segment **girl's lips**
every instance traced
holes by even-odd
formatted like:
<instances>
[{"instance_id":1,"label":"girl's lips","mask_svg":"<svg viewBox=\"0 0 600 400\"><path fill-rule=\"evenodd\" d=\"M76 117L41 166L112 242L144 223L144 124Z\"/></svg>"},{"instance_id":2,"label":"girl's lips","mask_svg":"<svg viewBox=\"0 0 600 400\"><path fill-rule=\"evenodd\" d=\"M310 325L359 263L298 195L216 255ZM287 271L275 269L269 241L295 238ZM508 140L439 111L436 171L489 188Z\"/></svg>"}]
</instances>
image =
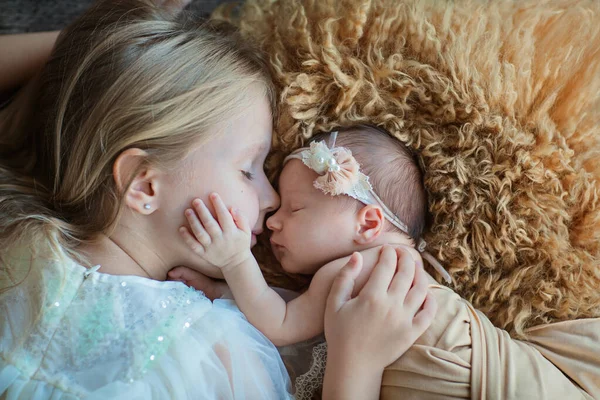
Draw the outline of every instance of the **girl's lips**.
<instances>
[{"instance_id":1,"label":"girl's lips","mask_svg":"<svg viewBox=\"0 0 600 400\"><path fill-rule=\"evenodd\" d=\"M257 236L261 234L262 232L262 230L258 230L260 231L252 231L251 240L251 247L253 247L257 242Z\"/></svg>"}]
</instances>

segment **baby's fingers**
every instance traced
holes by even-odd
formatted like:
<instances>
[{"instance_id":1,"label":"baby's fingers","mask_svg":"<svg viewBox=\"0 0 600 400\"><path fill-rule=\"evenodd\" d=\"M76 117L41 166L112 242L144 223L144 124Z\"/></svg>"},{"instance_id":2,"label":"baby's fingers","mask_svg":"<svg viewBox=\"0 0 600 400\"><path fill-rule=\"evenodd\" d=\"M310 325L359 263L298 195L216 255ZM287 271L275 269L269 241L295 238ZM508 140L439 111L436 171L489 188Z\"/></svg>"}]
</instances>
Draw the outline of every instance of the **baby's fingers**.
<instances>
[{"instance_id":1,"label":"baby's fingers","mask_svg":"<svg viewBox=\"0 0 600 400\"><path fill-rule=\"evenodd\" d=\"M211 242L211 238L204 228L202 224L198 218L195 211L191 209L186 209L185 214L186 218L190 226L192 232L198 242L204 247L208 246ZM187 230L183 231L179 230L183 235Z\"/></svg>"},{"instance_id":2,"label":"baby's fingers","mask_svg":"<svg viewBox=\"0 0 600 400\"><path fill-rule=\"evenodd\" d=\"M246 233L250 233L251 229L249 225L248 221L242 213L237 209L231 209L231 214L235 223L236 226L241 230Z\"/></svg>"},{"instance_id":3,"label":"baby's fingers","mask_svg":"<svg viewBox=\"0 0 600 400\"><path fill-rule=\"evenodd\" d=\"M218 194L213 193L210 195L210 199L214 208L217 220L223 232L229 232L233 230L236 226L230 212L227 208Z\"/></svg>"},{"instance_id":4,"label":"baby's fingers","mask_svg":"<svg viewBox=\"0 0 600 400\"><path fill-rule=\"evenodd\" d=\"M192 204L204 228L211 238L212 239L222 236L222 230L218 222L214 218L204 203L201 199L195 199Z\"/></svg>"},{"instance_id":5,"label":"baby's fingers","mask_svg":"<svg viewBox=\"0 0 600 400\"><path fill-rule=\"evenodd\" d=\"M200 255L204 254L204 247L203 245L199 243L199 241L195 239L186 227L180 227L179 232L182 237L184 241L190 248L193 251L197 254Z\"/></svg>"}]
</instances>

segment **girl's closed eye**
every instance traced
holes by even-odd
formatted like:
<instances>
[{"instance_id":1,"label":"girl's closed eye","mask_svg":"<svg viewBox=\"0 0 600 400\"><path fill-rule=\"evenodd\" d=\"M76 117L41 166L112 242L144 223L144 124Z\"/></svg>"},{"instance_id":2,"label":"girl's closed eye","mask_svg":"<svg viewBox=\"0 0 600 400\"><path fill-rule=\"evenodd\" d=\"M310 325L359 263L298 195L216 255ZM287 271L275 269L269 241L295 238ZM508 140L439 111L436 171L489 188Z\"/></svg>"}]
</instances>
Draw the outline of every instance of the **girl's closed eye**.
<instances>
[{"instance_id":1,"label":"girl's closed eye","mask_svg":"<svg viewBox=\"0 0 600 400\"><path fill-rule=\"evenodd\" d=\"M243 170L241 170L241 171L245 178L247 178L249 180L253 180L254 178L254 174L251 172Z\"/></svg>"}]
</instances>

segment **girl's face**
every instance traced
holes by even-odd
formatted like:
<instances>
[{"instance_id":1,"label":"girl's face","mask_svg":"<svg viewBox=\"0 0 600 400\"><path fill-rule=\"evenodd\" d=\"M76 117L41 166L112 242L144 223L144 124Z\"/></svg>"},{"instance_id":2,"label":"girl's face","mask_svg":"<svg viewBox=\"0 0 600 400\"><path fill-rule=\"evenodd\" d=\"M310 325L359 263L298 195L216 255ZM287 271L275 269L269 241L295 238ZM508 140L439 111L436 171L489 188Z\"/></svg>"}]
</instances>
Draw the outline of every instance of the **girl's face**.
<instances>
[{"instance_id":1,"label":"girl's face","mask_svg":"<svg viewBox=\"0 0 600 400\"><path fill-rule=\"evenodd\" d=\"M275 210L279 204L279 198L264 173L263 165L270 149L272 133L272 118L268 101L258 92L252 97L257 99L238 119L221 124L218 128L222 133L195 148L178 166L165 188L167 205L163 210L161 222L173 237L171 252L176 256L177 264L195 268L213 277L223 276L217 268L200 265L197 257L184 243L177 231L180 226L187 225L184 216L184 210L190 207L193 199L200 198L207 204L213 213L208 197L210 193L217 192L227 206L239 209L253 228L252 246L256 243L256 235L262 232L266 213Z\"/></svg>"},{"instance_id":2,"label":"girl's face","mask_svg":"<svg viewBox=\"0 0 600 400\"><path fill-rule=\"evenodd\" d=\"M294 159L285 164L280 177L279 184L281 203L280 209L267 220L267 227L272 231L271 242L273 252L285 271L292 273L313 274L324 265L329 262L352 253L357 247L354 241L355 231L359 228L356 216L357 208L344 196L329 196L314 187L313 182L319 176L307 167L300 160Z\"/></svg>"}]
</instances>

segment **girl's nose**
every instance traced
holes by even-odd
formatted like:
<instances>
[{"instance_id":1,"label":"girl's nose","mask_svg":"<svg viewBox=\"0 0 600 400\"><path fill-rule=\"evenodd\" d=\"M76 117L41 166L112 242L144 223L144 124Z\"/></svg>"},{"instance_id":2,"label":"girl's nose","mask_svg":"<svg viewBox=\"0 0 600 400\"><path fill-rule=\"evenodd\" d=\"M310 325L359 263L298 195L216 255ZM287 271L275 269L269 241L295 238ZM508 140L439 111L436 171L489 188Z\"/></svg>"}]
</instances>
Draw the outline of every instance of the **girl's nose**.
<instances>
[{"instance_id":1,"label":"girl's nose","mask_svg":"<svg viewBox=\"0 0 600 400\"><path fill-rule=\"evenodd\" d=\"M267 213L271 212L279 208L280 202L280 198L278 194L267 180L267 186L266 195L264 196L263 203L261 208Z\"/></svg>"}]
</instances>

